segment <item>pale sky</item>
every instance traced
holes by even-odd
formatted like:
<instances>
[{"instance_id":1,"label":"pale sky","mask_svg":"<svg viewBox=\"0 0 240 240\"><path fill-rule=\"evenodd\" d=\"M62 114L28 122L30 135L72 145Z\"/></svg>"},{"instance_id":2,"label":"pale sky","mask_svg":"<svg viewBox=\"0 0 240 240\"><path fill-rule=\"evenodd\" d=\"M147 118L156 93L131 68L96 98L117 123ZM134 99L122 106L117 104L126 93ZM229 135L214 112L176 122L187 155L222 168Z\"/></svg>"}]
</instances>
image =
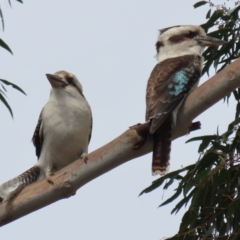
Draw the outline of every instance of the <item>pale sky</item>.
<instances>
[{"instance_id":1,"label":"pale sky","mask_svg":"<svg viewBox=\"0 0 240 240\"><path fill-rule=\"evenodd\" d=\"M50 85L44 74L62 70L66 70L75 74L83 85L84 94L92 108L93 116L93 131L89 152L95 150L118 136L130 126L145 120L145 89L149 75L156 62L154 55L158 29L174 25L187 24L200 24L204 22L208 6L194 10L192 6L196 1L162 0L87 0L24 0L24 5L12 0L12 8L9 7L7 0L1 0L0 3L4 14L5 30L0 37L12 48L13 56L3 49L0 49L1 72L0 77L16 83L27 92L26 96L8 87L8 99L14 113L14 121L5 107L0 102L1 122L1 134L0 138L1 154L0 183L18 175L34 165L37 160L31 140L40 112L49 97ZM183 211L175 215L169 214L177 202L158 208L161 203L173 194L173 189L166 191L159 189L149 194L138 197L139 193L155 179L151 175L151 153L116 168L82 187L75 196L58 202L32 213L1 228L0 235L1 240L29 239L88 240L102 239L107 240L139 240L160 239L177 233ZM196 119L202 122L202 129L173 142L172 146L170 172L193 163L198 159L198 143L184 144L189 138L206 134L215 134L219 125L219 133L225 131L229 120L233 118L235 111L234 107L221 101ZM201 83L206 80L208 76L203 76Z\"/></svg>"}]
</instances>

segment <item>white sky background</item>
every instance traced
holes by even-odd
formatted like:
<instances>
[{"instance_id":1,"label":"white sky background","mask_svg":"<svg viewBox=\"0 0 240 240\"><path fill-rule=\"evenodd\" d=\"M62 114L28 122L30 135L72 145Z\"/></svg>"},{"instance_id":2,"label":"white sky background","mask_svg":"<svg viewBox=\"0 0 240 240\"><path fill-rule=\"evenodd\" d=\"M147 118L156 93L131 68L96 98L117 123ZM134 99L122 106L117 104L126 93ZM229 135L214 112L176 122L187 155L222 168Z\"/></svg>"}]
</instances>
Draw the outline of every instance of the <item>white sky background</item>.
<instances>
[{"instance_id":1,"label":"white sky background","mask_svg":"<svg viewBox=\"0 0 240 240\"><path fill-rule=\"evenodd\" d=\"M40 112L49 97L50 85L44 74L62 70L66 70L75 74L83 85L84 93L92 108L93 116L93 134L89 149L90 152L112 140L132 125L144 121L145 111L145 88L150 73L156 62L154 55L158 29L178 24L202 24L205 20L207 6L194 10L192 6L196 1L162 0L145 1L141 0L100 0L53 0L49 1L25 0L23 5L12 0L12 8L9 7L7 0L1 0L5 23L5 30L0 36L12 48L13 56L1 48L0 52L1 72L0 77L15 83L26 91L27 97L8 87L9 102L14 112L14 120L12 120L6 108L0 103L1 120L0 143L1 154L0 163L0 182L4 182L30 168L37 160L31 140ZM169 215L176 202L161 208L156 208L172 194L173 190L165 191L159 189L149 194L139 197L137 195L155 179L151 175L151 153L125 164L107 173L82 187L75 196L50 205L1 228L0 240L25 239L91 240L96 239L110 240L135 239L139 240L156 239L172 235L177 232L182 213L175 215ZM235 113L234 106L227 107L222 101L196 119L201 121L202 129L173 142L171 156L171 171L195 162L198 157L198 143L184 144L191 137L207 134L214 134L218 125L221 132L225 131L225 126ZM208 78L203 76L202 82Z\"/></svg>"}]
</instances>

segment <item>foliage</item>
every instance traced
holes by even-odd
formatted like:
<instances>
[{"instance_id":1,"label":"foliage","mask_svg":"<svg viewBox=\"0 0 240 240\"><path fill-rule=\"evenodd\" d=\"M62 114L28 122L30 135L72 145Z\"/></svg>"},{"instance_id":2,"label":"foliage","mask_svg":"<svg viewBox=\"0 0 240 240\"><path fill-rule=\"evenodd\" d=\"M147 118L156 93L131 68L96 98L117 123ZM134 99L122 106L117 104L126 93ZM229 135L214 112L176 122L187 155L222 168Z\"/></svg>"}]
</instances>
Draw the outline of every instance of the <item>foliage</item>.
<instances>
[{"instance_id":1,"label":"foliage","mask_svg":"<svg viewBox=\"0 0 240 240\"><path fill-rule=\"evenodd\" d=\"M161 186L166 189L174 183L178 183L175 193L168 199L159 206L163 206L182 196L182 198L176 205L171 213L177 213L183 206L188 208L183 217L177 234L167 240L189 240L212 239L235 240L240 239L240 213L239 209L240 203L240 127L240 89L236 89L233 93L236 101L236 113L233 120L228 126L226 132L221 135L218 132L214 135L201 136L187 141L201 141L199 148L200 157L198 162L176 171L170 173L156 180L147 188L143 190L140 194L147 193L152 191ZM218 48L212 49L206 49L203 54L205 59L203 74L209 72L210 67L214 67L216 71L221 70L232 61L238 58L240 49L239 36L240 26L238 14L240 7L240 2L238 1L233 9L229 9L225 5L215 5L209 1L199 1L194 6L194 8L209 4L210 8L206 15L207 21L201 25L209 35L227 41L228 43ZM212 28L215 28L212 32L208 31Z\"/></svg>"},{"instance_id":2,"label":"foliage","mask_svg":"<svg viewBox=\"0 0 240 240\"><path fill-rule=\"evenodd\" d=\"M203 70L201 74L208 73L211 66L212 66L219 71L227 66L231 62L239 57L240 41L239 43L240 23L238 14L240 7L239 1L235 3L237 5L233 9L229 9L224 5L215 5L209 1L200 1L194 5L195 8L201 6L205 4L209 4L210 8L206 15L207 22L201 25L209 36L219 38L228 42L228 44L225 44L219 47L213 48L207 48L203 53L203 57L206 59ZM209 32L212 27L214 31Z\"/></svg>"},{"instance_id":3,"label":"foliage","mask_svg":"<svg viewBox=\"0 0 240 240\"><path fill-rule=\"evenodd\" d=\"M6 80L2 79L0 79L0 87L1 85L0 92L0 101L6 106L10 113L13 118L13 113L11 108L6 99L6 92L7 92L6 88L7 84L8 86L12 86L15 89L25 94L25 93L21 88L14 84ZM12 54L13 54L12 51L8 45L0 38L0 47L4 48L6 50ZM0 18L2 25L2 30L4 30L4 19L1 7L0 8ZM12 1L8 0L9 5L11 6L11 2ZM21 0L15 0L18 2L23 3Z\"/></svg>"}]
</instances>

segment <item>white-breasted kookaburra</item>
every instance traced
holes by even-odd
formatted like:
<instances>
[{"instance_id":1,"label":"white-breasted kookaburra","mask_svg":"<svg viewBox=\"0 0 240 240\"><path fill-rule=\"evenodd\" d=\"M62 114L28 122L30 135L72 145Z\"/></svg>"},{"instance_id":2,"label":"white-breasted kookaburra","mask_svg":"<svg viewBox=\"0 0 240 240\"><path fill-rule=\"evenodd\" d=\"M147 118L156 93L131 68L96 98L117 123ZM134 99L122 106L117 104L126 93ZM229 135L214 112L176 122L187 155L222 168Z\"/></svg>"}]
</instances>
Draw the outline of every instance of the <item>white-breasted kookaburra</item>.
<instances>
[{"instance_id":1,"label":"white-breasted kookaburra","mask_svg":"<svg viewBox=\"0 0 240 240\"><path fill-rule=\"evenodd\" d=\"M59 71L54 74L46 74L47 77L52 87L49 100L42 109L32 140L36 150L36 154L38 158L38 162L31 168L22 174L0 185L0 201L7 201L17 194L27 185L41 179L46 179L52 184L51 176L57 171L70 164L74 161L80 158L84 159L86 161L88 150L88 145L91 137L92 127L92 116L91 109L86 99L83 94L82 86L75 75L66 71Z\"/></svg>"},{"instance_id":2,"label":"white-breasted kookaburra","mask_svg":"<svg viewBox=\"0 0 240 240\"><path fill-rule=\"evenodd\" d=\"M167 28L161 30L156 44L157 56L156 55L158 63L152 71L148 81L146 95L146 121L150 121L150 128L149 132L153 135L153 143L152 170L153 175L159 174L164 175L168 170L170 156L171 142L171 135L172 129L176 124L178 112L183 101L188 93L197 87L200 78L203 61L201 54L205 46L218 46L227 42L212 37L206 36L205 32L200 26L190 25L181 25Z\"/></svg>"}]
</instances>

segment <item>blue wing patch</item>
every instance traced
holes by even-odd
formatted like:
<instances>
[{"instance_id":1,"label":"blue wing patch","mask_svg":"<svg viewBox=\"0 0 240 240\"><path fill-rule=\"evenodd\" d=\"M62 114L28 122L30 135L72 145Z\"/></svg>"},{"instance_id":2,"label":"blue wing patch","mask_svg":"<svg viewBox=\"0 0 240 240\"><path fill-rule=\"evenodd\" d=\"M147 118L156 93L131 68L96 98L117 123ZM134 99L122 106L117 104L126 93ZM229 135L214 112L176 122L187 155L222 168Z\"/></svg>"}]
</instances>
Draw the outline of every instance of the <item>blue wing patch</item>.
<instances>
[{"instance_id":1,"label":"blue wing patch","mask_svg":"<svg viewBox=\"0 0 240 240\"><path fill-rule=\"evenodd\" d=\"M177 72L173 75L173 82L169 83L168 85L169 93L170 95L174 95L176 96L183 92L183 91L185 87L188 83L189 81L193 76L195 71L194 67L190 67L188 68L184 68L181 70Z\"/></svg>"}]
</instances>

